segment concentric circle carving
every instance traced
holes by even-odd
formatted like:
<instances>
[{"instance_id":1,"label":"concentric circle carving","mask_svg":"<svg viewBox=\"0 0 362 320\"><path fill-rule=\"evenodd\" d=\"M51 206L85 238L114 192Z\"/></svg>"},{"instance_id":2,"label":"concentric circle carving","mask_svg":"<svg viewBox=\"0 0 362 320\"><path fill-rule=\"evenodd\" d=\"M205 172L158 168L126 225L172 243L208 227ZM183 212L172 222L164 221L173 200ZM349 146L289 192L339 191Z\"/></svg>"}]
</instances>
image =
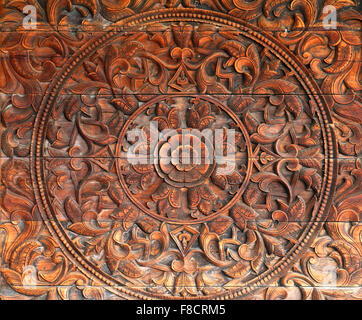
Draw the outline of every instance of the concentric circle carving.
<instances>
[{"instance_id":1,"label":"concentric circle carving","mask_svg":"<svg viewBox=\"0 0 362 320\"><path fill-rule=\"evenodd\" d=\"M135 205L144 212L158 219L181 224L194 224L213 219L217 215L224 212L232 207L245 189L251 173L252 163L252 156L251 145L248 133L241 121L233 111L214 98L194 95L178 95L158 96L146 103L130 116L122 129L118 142L116 152L118 172L123 189ZM129 132L131 126L139 130L139 137L133 137L128 142L126 136ZM157 141L151 142L151 123L154 123ZM133 159L128 153L131 150L137 153L137 159ZM227 140L227 134L233 129L232 142ZM200 116L204 119L200 126ZM132 160L136 160L132 165Z\"/></svg>"},{"instance_id":2,"label":"concentric circle carving","mask_svg":"<svg viewBox=\"0 0 362 320\"><path fill-rule=\"evenodd\" d=\"M45 222L69 257L90 277L110 287L115 292L124 297L189 299L202 298L234 298L270 281L288 269L316 234L318 223L325 218L333 190L335 143L329 124L329 116L313 80L294 56L272 38L236 19L203 10L171 9L137 15L120 21L116 28L83 46L54 79L38 113L32 139L32 172L37 201ZM189 153L202 160L215 157L215 142L201 137L199 131L235 130L235 145L229 146L223 136L216 142L233 150L232 154L236 160L235 170L224 174L217 171L218 163L196 164L180 162L176 155ZM146 144L143 149L145 155L159 155L161 161L139 165L130 163L126 151L140 140L127 139L127 133L138 127L148 142L147 123L156 122L159 130L174 129L168 138L159 141L155 150ZM182 129L194 144L179 144ZM171 155L171 163L161 162L164 155ZM62 128L61 134L53 134L54 128ZM194 147L196 143L201 146L200 154Z\"/></svg>"}]
</instances>

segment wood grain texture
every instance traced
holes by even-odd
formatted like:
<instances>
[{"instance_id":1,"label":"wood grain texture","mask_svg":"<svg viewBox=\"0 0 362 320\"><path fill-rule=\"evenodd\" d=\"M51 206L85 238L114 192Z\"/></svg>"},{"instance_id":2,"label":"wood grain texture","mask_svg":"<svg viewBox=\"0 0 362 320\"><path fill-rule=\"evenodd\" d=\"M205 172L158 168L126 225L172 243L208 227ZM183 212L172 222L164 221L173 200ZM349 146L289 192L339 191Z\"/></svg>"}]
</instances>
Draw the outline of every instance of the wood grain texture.
<instances>
[{"instance_id":1,"label":"wood grain texture","mask_svg":"<svg viewBox=\"0 0 362 320\"><path fill-rule=\"evenodd\" d=\"M0 4L0 285L0 299L361 299L361 200L361 136L361 12L356 1L307 0L259 1L228 0L122 1L99 0L85 1L6 1ZM237 162L232 172L221 174L219 164L131 164L126 150L137 146L145 157L187 150L198 153L192 143L176 144L185 131L192 141L202 146L201 158L214 154L217 146L231 151ZM38 13L36 30L24 30L22 8L27 4L35 5ZM323 28L323 7L334 4L337 10L337 30ZM151 147L149 125L154 120L160 130L173 130L169 138ZM216 132L221 128L224 134L213 140L202 140L198 132L207 129ZM143 140L132 140L126 135L134 128L141 129ZM236 131L236 145L227 145L226 133Z\"/></svg>"}]
</instances>

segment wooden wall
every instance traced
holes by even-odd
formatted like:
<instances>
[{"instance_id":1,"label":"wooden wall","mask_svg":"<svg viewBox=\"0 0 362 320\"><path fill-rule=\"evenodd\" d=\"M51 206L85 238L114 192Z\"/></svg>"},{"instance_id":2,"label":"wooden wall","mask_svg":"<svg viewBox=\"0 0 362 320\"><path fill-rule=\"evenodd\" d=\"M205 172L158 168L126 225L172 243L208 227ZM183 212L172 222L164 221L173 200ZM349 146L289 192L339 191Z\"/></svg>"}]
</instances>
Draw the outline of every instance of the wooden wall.
<instances>
[{"instance_id":1,"label":"wooden wall","mask_svg":"<svg viewBox=\"0 0 362 320\"><path fill-rule=\"evenodd\" d=\"M0 2L0 182L0 299L357 299L361 299L361 151L362 147L361 64L361 8L357 0L252 1L236 0L131 0L125 1L99 0L9 1ZM162 157L190 152L202 160L209 154L213 163L181 163L172 158L170 163L163 163ZM160 156L154 163L134 164L127 152L136 146L143 157ZM153 121L159 131L172 130L168 137L152 146L149 124ZM214 157L218 148L228 153L233 169L226 173L221 170L224 166ZM222 132L213 139L202 139L201 131ZM141 133L137 141L126 135L136 128ZM228 143L227 134L235 131L235 144ZM180 141L183 133L190 141Z\"/></svg>"}]
</instances>

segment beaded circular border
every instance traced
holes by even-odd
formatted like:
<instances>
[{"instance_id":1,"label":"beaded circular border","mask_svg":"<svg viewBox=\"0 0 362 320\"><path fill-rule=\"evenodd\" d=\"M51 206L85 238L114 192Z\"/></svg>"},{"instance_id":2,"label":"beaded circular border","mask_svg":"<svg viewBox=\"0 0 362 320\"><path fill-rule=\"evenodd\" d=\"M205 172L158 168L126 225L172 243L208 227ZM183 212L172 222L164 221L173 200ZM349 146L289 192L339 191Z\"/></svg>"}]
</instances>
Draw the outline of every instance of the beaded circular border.
<instances>
[{"instance_id":1,"label":"beaded circular border","mask_svg":"<svg viewBox=\"0 0 362 320\"><path fill-rule=\"evenodd\" d=\"M163 9L155 11L150 11L126 18L111 26L105 34L89 41L79 49L78 53L67 62L48 87L49 93L44 96L36 118L32 137L30 157L32 178L35 196L43 219L51 234L57 238L61 247L66 255L73 262L91 279L103 283L108 290L124 298L155 299L185 299L185 297L175 297L152 293L130 290L109 275L95 268L92 263L84 259L81 253L72 245L70 240L52 211L49 199L43 182L44 176L42 160L46 125L50 111L62 86L71 73L91 52L113 40L121 31L126 32L130 28L157 22L187 21L202 23L212 23L222 26L229 26L237 30L243 35L267 48L277 57L293 70L297 79L317 106L317 112L320 122L325 125L321 126L325 152L324 164L326 173L322 182L319 202L313 210L313 219L308 224L300 237L300 241L294 245L284 257L274 266L246 283L241 287L220 294L186 298L187 299L233 299L247 294L286 272L313 240L320 227L320 223L326 219L331 205L331 198L334 192L337 166L337 151L336 140L331 126L331 118L319 88L306 68L290 51L271 36L266 34L257 27L249 24L237 18L224 14L202 9Z\"/></svg>"}]
</instances>

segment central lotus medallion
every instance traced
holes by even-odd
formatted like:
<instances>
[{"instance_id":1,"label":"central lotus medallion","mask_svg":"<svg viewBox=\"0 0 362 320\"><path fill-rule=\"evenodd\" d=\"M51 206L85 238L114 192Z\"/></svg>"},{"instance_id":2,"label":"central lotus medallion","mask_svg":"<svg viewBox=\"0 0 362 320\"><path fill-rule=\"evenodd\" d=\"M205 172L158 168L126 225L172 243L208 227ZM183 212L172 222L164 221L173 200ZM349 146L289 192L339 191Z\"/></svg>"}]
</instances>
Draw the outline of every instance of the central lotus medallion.
<instances>
[{"instance_id":1,"label":"central lotus medallion","mask_svg":"<svg viewBox=\"0 0 362 320\"><path fill-rule=\"evenodd\" d=\"M231 207L240 195L250 175L251 167L247 152L251 153L250 143L247 131L241 121L237 119L230 109L212 97L198 97L178 95L164 98L159 97L146 103L129 118L122 131L127 137L121 135L117 150L118 166L121 182L129 192L130 197L142 210L150 210L160 216L178 220L185 223L209 216L227 209L223 206Z\"/></svg>"}]
</instances>

